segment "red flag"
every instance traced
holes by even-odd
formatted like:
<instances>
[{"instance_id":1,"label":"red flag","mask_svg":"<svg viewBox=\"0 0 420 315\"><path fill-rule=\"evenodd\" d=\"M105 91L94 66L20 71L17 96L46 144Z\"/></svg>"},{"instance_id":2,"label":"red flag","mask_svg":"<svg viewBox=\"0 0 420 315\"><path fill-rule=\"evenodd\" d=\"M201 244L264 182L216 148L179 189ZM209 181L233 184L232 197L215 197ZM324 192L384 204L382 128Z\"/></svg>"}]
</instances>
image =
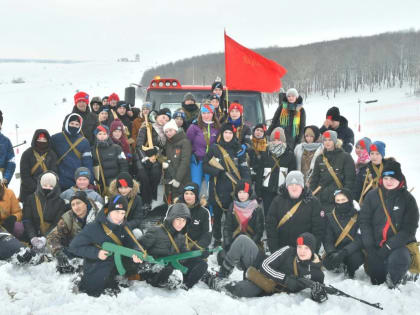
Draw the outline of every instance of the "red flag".
<instances>
[{"instance_id":1,"label":"red flag","mask_svg":"<svg viewBox=\"0 0 420 315\"><path fill-rule=\"evenodd\" d=\"M225 60L226 86L230 89L235 89L256 91L272 93L280 90L281 86L281 78L286 74L287 70L276 62L266 58L241 45L225 34L224 33L225 43Z\"/></svg>"}]
</instances>

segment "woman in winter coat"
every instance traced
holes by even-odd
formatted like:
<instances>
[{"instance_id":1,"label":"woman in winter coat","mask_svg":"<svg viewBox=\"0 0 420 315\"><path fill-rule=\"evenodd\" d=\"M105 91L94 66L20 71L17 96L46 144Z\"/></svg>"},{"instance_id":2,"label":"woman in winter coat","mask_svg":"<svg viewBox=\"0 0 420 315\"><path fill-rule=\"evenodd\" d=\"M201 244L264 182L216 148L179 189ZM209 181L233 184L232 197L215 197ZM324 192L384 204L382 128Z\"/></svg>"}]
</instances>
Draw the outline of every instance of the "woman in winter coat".
<instances>
[{"instance_id":1,"label":"woman in winter coat","mask_svg":"<svg viewBox=\"0 0 420 315\"><path fill-rule=\"evenodd\" d=\"M111 123L113 120L109 117L110 110L108 106L102 106L98 114L98 119L99 125L105 125L109 128Z\"/></svg>"},{"instance_id":2,"label":"woman in winter coat","mask_svg":"<svg viewBox=\"0 0 420 315\"><path fill-rule=\"evenodd\" d=\"M365 167L370 161L370 157L369 152L371 143L371 139L367 137L365 137L357 141L357 142L355 146L355 152L357 156L357 160L355 165L356 167L356 175L358 175L361 169Z\"/></svg>"},{"instance_id":3,"label":"woman in winter coat","mask_svg":"<svg viewBox=\"0 0 420 315\"><path fill-rule=\"evenodd\" d=\"M226 122L232 125L234 131L237 139L238 139L240 144L242 145L243 149L248 151L252 146L251 137L252 133L250 127L244 123L243 106L237 102L233 102L229 107L228 113L228 117Z\"/></svg>"},{"instance_id":4,"label":"woman in winter coat","mask_svg":"<svg viewBox=\"0 0 420 315\"><path fill-rule=\"evenodd\" d=\"M233 200L233 195L236 185L240 179L250 179L250 174L248 165L246 159L246 155L236 138L231 124L224 124L220 131L220 138L217 143L211 146L203 160L203 171L211 175L209 189L209 201L213 208L214 217L213 234L215 241L215 245L220 245L222 236L221 229L221 221L223 213L228 210Z\"/></svg>"},{"instance_id":5,"label":"woman in winter coat","mask_svg":"<svg viewBox=\"0 0 420 315\"><path fill-rule=\"evenodd\" d=\"M261 240L264 230L264 216L262 208L258 204L257 200L252 198L253 197L252 184L249 180L241 180L236 187L234 200L226 214L223 230L223 247L225 251L229 250L230 246L238 236L244 234L248 236L259 246L261 246Z\"/></svg>"},{"instance_id":6,"label":"woman in winter coat","mask_svg":"<svg viewBox=\"0 0 420 315\"><path fill-rule=\"evenodd\" d=\"M337 132L330 130L323 132L323 143L324 147L323 154L317 157L313 173L311 177L310 188L313 192L320 186L320 193L318 194L323 210L330 213L334 207L333 198L334 191L340 188L345 188L351 191L354 185L355 179L355 169L354 162L350 154L345 152L341 147L341 140L337 140Z\"/></svg>"},{"instance_id":7,"label":"woman in winter coat","mask_svg":"<svg viewBox=\"0 0 420 315\"><path fill-rule=\"evenodd\" d=\"M322 264L329 270L333 270L340 267L340 265L345 265L346 274L353 279L355 272L364 262L365 257L362 251L362 240L359 231L358 216L358 211L354 208L351 192L347 189L339 189L334 194L334 200L335 206L333 211L327 214L326 234L323 243L326 254ZM343 233L347 226L351 227L347 234Z\"/></svg>"},{"instance_id":8,"label":"woman in winter coat","mask_svg":"<svg viewBox=\"0 0 420 315\"><path fill-rule=\"evenodd\" d=\"M292 246L300 233L309 232L315 235L319 242L315 246L316 252L318 252L324 235L324 214L318 199L313 196L311 191L304 186L304 181L303 174L299 171L292 171L287 176L285 184L280 187L279 193L274 199L267 214L265 223L269 249L271 253L285 246ZM293 209L295 209L294 213L290 213Z\"/></svg>"},{"instance_id":9,"label":"woman in winter coat","mask_svg":"<svg viewBox=\"0 0 420 315\"><path fill-rule=\"evenodd\" d=\"M22 155L20 162L20 171L21 177L20 194L19 198L22 203L24 203L26 198L36 190L39 175L48 170L55 172L57 172L57 154L51 149L50 142L50 135L46 129L37 129L32 137L31 147L25 150Z\"/></svg>"},{"instance_id":10,"label":"woman in winter coat","mask_svg":"<svg viewBox=\"0 0 420 315\"><path fill-rule=\"evenodd\" d=\"M165 135L167 139L164 150L167 162L162 164L164 169L165 193L166 200L168 204L171 204L173 199L182 194L182 187L191 180L190 175L191 145L183 130L180 131L176 123L173 119L164 125L164 129Z\"/></svg>"},{"instance_id":11,"label":"woman in winter coat","mask_svg":"<svg viewBox=\"0 0 420 315\"><path fill-rule=\"evenodd\" d=\"M118 292L118 284L115 278L117 274L113 256L110 256L108 252L102 249L101 246L104 242L108 242L127 247L140 251L142 250L139 246L132 233L126 225L125 217L125 213L127 209L128 203L125 197L118 195L112 199L104 210L100 212L96 220L91 223L86 225L81 232L77 234L71 242L69 248L69 252L78 257L84 258L83 269L83 274L79 286L79 291L87 293L88 295L98 297L108 288L113 289ZM128 271L132 274L136 268L134 264L143 262L137 256L133 255L131 259L123 259L124 266L130 270Z\"/></svg>"},{"instance_id":12,"label":"woman in winter coat","mask_svg":"<svg viewBox=\"0 0 420 315\"><path fill-rule=\"evenodd\" d=\"M305 179L305 185L309 187L310 178L313 172L314 167L316 159L322 153L323 149L323 145L320 141L320 134L318 126L306 126L304 130L304 141L296 146L294 152L296 158L297 166L297 170L301 171L304 175Z\"/></svg>"},{"instance_id":13,"label":"woman in winter coat","mask_svg":"<svg viewBox=\"0 0 420 315\"><path fill-rule=\"evenodd\" d=\"M182 128L182 129L186 134L187 130L186 121L186 117L184 112L181 107L180 109L176 110L172 116L172 119L175 120L176 124L177 124L178 128Z\"/></svg>"},{"instance_id":14,"label":"woman in winter coat","mask_svg":"<svg viewBox=\"0 0 420 315\"><path fill-rule=\"evenodd\" d=\"M22 217L22 211L20 207L19 202L16 197L12 189L7 188L5 184L0 183L0 226L2 226L11 234L19 238L22 237L23 232Z\"/></svg>"},{"instance_id":15,"label":"woman in winter coat","mask_svg":"<svg viewBox=\"0 0 420 315\"><path fill-rule=\"evenodd\" d=\"M203 160L211 145L216 142L220 125L214 115L214 110L212 106L206 103L207 104L202 104L197 121L191 124L187 131L187 137L190 141L192 146L191 165L190 163L191 175L191 180L201 186L203 178ZM208 182L209 178L207 175L206 181Z\"/></svg>"},{"instance_id":16,"label":"woman in winter coat","mask_svg":"<svg viewBox=\"0 0 420 315\"><path fill-rule=\"evenodd\" d=\"M127 137L124 131L124 125L118 118L111 123L110 128L109 135L112 142L113 143L120 146L122 150L123 151L128 163L131 163L132 160L132 156L129 144L127 138Z\"/></svg>"},{"instance_id":17,"label":"woman in winter coat","mask_svg":"<svg viewBox=\"0 0 420 315\"><path fill-rule=\"evenodd\" d=\"M45 171L39 178L37 189L34 193L27 198L23 208L23 222L26 235L32 246L39 250L43 249L46 244L46 237L51 230L55 227L66 209L64 200L60 198L60 189L58 183L58 177L53 171Z\"/></svg>"},{"instance_id":18,"label":"woman in winter coat","mask_svg":"<svg viewBox=\"0 0 420 315\"><path fill-rule=\"evenodd\" d=\"M284 129L286 136L287 144L293 151L297 144L301 142L304 134L304 129L306 125L306 115L305 111L303 107L303 100L296 89L292 88L287 90L286 94L282 100L280 100L280 104L273 117L272 122L267 132L268 135L270 135L276 127L280 127Z\"/></svg>"},{"instance_id":19,"label":"woman in winter coat","mask_svg":"<svg viewBox=\"0 0 420 315\"><path fill-rule=\"evenodd\" d=\"M185 235L191 216L189 209L184 203L176 203L169 208L163 224L151 228L141 237L140 242L151 256L158 258L185 252L187 251ZM190 288L198 282L207 270L207 264L202 258L184 260L182 264L188 268L188 272L183 277L183 281L186 287ZM160 287L167 287L169 277L174 270L172 265L168 265L158 272L147 272L141 275L153 286Z\"/></svg>"},{"instance_id":20,"label":"woman in winter coat","mask_svg":"<svg viewBox=\"0 0 420 315\"><path fill-rule=\"evenodd\" d=\"M260 153L261 158L254 163L253 168L256 174L256 178L255 187L257 196L263 200L264 206L264 213L267 214L273 199L276 195L279 187L284 184L287 174L291 171L296 170L296 160L294 155L290 148L287 146L284 132L282 128L279 127L274 129L270 136L270 140L265 151Z\"/></svg>"},{"instance_id":21,"label":"woman in winter coat","mask_svg":"<svg viewBox=\"0 0 420 315\"><path fill-rule=\"evenodd\" d=\"M130 106L127 102L123 101L119 101L116 106L116 112L118 119L119 120L123 123L124 127L124 133L126 137L126 139L131 139L132 123L130 116L128 114L129 109L130 111Z\"/></svg>"},{"instance_id":22,"label":"woman in winter coat","mask_svg":"<svg viewBox=\"0 0 420 315\"><path fill-rule=\"evenodd\" d=\"M116 179L111 182L109 187L110 195L113 196L120 194L126 198L128 202L128 207L126 213L126 224L131 230L140 229L145 216L144 212L142 199L139 194L140 186L138 182L132 178L130 174L126 172L121 172L116 178Z\"/></svg>"},{"instance_id":23,"label":"woman in winter coat","mask_svg":"<svg viewBox=\"0 0 420 315\"><path fill-rule=\"evenodd\" d=\"M96 137L96 142L92 149L95 173L95 178L100 188L101 195L104 197L109 194L109 186L111 181L116 178L119 173L128 171L128 164L124 153L122 152L121 147L115 144L109 139L108 128L105 126L99 125L95 131Z\"/></svg>"}]
</instances>

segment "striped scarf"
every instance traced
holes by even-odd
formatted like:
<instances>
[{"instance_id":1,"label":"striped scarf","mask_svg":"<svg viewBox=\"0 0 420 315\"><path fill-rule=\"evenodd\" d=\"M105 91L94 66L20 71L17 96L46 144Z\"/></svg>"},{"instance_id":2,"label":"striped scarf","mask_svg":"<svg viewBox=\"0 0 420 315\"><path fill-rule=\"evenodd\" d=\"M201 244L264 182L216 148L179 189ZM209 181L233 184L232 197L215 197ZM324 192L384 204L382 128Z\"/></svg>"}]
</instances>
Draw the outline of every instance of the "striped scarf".
<instances>
[{"instance_id":1,"label":"striped scarf","mask_svg":"<svg viewBox=\"0 0 420 315\"><path fill-rule=\"evenodd\" d=\"M282 103L282 108L280 116L280 125L283 129L284 128L289 126L289 113L287 101ZM300 109L297 109L293 119L292 137L294 138L299 135L299 130L301 117L301 113Z\"/></svg>"}]
</instances>

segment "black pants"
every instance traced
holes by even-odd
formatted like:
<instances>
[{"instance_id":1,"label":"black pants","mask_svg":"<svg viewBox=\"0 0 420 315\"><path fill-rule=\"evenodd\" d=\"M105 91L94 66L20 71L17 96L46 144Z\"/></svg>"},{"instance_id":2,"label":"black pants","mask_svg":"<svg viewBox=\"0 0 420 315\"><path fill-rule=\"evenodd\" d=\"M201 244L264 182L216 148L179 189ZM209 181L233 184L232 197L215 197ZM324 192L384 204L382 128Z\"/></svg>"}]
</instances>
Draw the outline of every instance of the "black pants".
<instances>
[{"instance_id":1,"label":"black pants","mask_svg":"<svg viewBox=\"0 0 420 315\"><path fill-rule=\"evenodd\" d=\"M349 255L344 258L343 263L346 265L349 276L353 277L355 273L356 270L364 263L365 257L362 251L359 250Z\"/></svg>"},{"instance_id":2,"label":"black pants","mask_svg":"<svg viewBox=\"0 0 420 315\"><path fill-rule=\"evenodd\" d=\"M157 162L153 163L146 162L146 164L139 168L137 172L137 177L140 182L141 192L141 196L144 203L150 204L152 201L157 199L157 194L158 186L160 182L161 176L162 175L161 164Z\"/></svg>"},{"instance_id":3,"label":"black pants","mask_svg":"<svg viewBox=\"0 0 420 315\"><path fill-rule=\"evenodd\" d=\"M270 206L273 200L277 193L269 191L267 188L262 188L261 195L262 193L263 205L264 213L265 217L267 216Z\"/></svg>"},{"instance_id":4,"label":"black pants","mask_svg":"<svg viewBox=\"0 0 420 315\"><path fill-rule=\"evenodd\" d=\"M224 210L220 208L216 203L214 206L213 204L213 228L212 226L213 237L217 240L221 240L222 238L222 219Z\"/></svg>"}]
</instances>

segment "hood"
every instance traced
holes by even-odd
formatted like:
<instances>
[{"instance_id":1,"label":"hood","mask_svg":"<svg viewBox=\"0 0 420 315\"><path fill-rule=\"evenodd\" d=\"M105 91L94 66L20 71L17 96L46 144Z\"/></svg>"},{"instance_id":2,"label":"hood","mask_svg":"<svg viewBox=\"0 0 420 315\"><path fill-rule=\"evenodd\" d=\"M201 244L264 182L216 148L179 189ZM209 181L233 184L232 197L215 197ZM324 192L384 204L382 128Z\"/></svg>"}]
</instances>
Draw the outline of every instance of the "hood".
<instances>
[{"instance_id":1,"label":"hood","mask_svg":"<svg viewBox=\"0 0 420 315\"><path fill-rule=\"evenodd\" d=\"M58 175L54 172L50 170L47 170L38 176L36 192L36 194L46 197L45 196L42 190L42 188L40 182L41 177L45 174L48 173L52 173L56 178L56 184L54 188L53 189L51 194L49 194L49 197L55 196L59 196L61 192L60 184L59 183L59 179Z\"/></svg>"},{"instance_id":2,"label":"hood","mask_svg":"<svg viewBox=\"0 0 420 315\"><path fill-rule=\"evenodd\" d=\"M187 231L187 227L191 218L191 214L189 208L183 203L176 203L171 206L168 210L166 216L164 220L166 227L175 232L173 228L172 223L176 218L186 218L187 222L187 223L184 228L180 232L180 233L185 234Z\"/></svg>"},{"instance_id":3,"label":"hood","mask_svg":"<svg viewBox=\"0 0 420 315\"><path fill-rule=\"evenodd\" d=\"M66 133L68 135L70 135L68 128L69 119L74 116L77 116L79 118L80 126L78 132L79 135L82 129L83 119L79 114L75 113L71 113L67 115L66 116L63 122L62 131Z\"/></svg>"},{"instance_id":4,"label":"hood","mask_svg":"<svg viewBox=\"0 0 420 315\"><path fill-rule=\"evenodd\" d=\"M37 137L38 139L39 134L44 133L48 142L48 147L50 147L50 139L51 137L49 133L46 129L37 129L34 133L31 143L31 147L34 148L35 148L35 144Z\"/></svg>"},{"instance_id":5,"label":"hood","mask_svg":"<svg viewBox=\"0 0 420 315\"><path fill-rule=\"evenodd\" d=\"M341 127L346 128L348 127L348 121L344 116L340 116L340 121L339 119L340 124L339 128L337 128L338 131Z\"/></svg>"},{"instance_id":6,"label":"hood","mask_svg":"<svg viewBox=\"0 0 420 315\"><path fill-rule=\"evenodd\" d=\"M312 195L312 192L306 187L304 187L304 188L301 195L297 200L303 200L304 203L309 203L312 199L316 198ZM283 184L279 187L278 194L282 196L283 198L292 200L289 195L287 188L285 184Z\"/></svg>"},{"instance_id":7,"label":"hood","mask_svg":"<svg viewBox=\"0 0 420 315\"><path fill-rule=\"evenodd\" d=\"M133 188L129 194L126 196L130 199L136 196L139 192L140 188L140 183L135 180L133 180ZM109 188L110 194L114 196L115 195L119 194L116 182L116 179L112 180L109 186Z\"/></svg>"}]
</instances>

